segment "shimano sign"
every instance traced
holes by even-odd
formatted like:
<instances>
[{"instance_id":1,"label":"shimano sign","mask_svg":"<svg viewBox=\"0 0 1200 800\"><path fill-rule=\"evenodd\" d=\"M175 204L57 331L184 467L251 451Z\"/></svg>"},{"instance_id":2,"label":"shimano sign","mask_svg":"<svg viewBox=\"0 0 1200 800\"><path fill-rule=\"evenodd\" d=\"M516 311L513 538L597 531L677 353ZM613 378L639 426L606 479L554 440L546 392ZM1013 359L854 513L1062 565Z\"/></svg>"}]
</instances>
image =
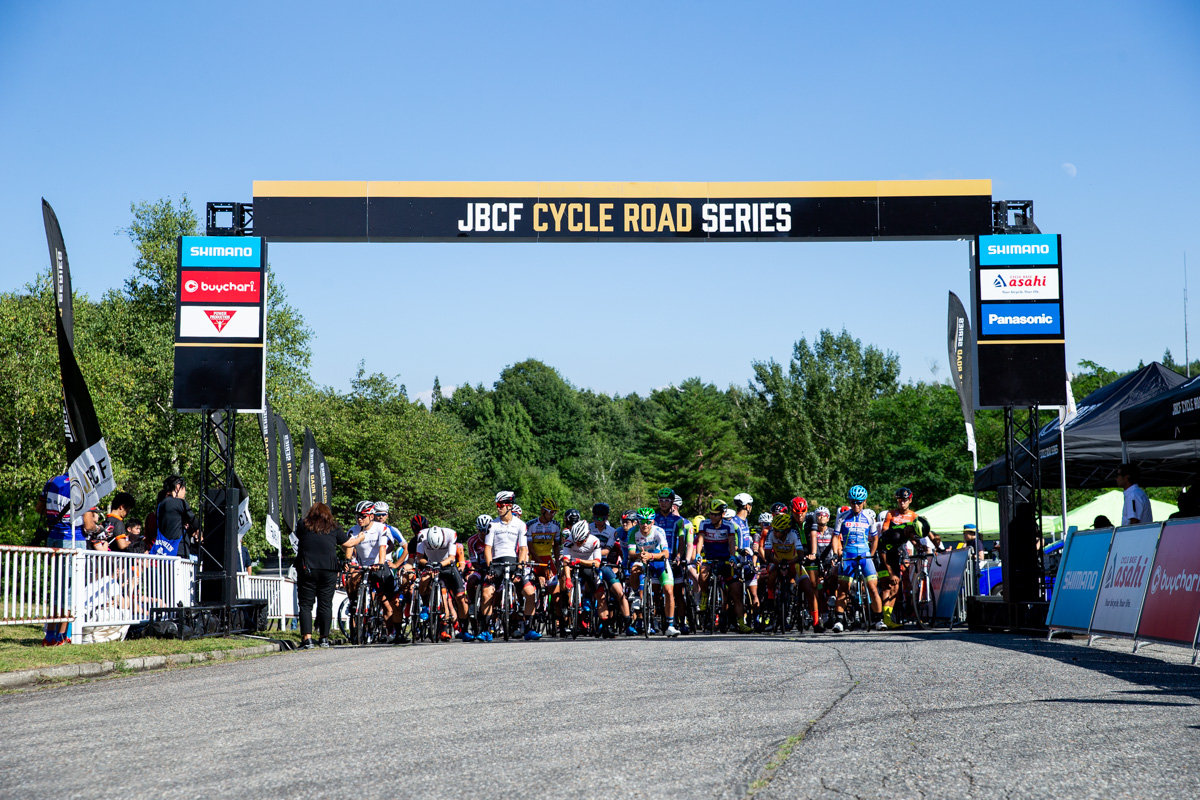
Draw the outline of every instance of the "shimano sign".
<instances>
[{"instance_id":1,"label":"shimano sign","mask_svg":"<svg viewBox=\"0 0 1200 800\"><path fill-rule=\"evenodd\" d=\"M217 237L200 237L186 236L182 238L181 255L181 267L239 267L261 269L261 239L256 237L241 237L224 239Z\"/></svg>"},{"instance_id":2,"label":"shimano sign","mask_svg":"<svg viewBox=\"0 0 1200 800\"><path fill-rule=\"evenodd\" d=\"M1061 334L1061 307L1057 304L1034 303L1022 304L992 304L984 303L981 310L981 334L987 336L1043 334Z\"/></svg>"},{"instance_id":3,"label":"shimano sign","mask_svg":"<svg viewBox=\"0 0 1200 800\"><path fill-rule=\"evenodd\" d=\"M1023 235L989 235L979 237L979 266L1059 265L1058 235L1052 234L1025 234Z\"/></svg>"},{"instance_id":4,"label":"shimano sign","mask_svg":"<svg viewBox=\"0 0 1200 800\"><path fill-rule=\"evenodd\" d=\"M1012 267L1000 269L980 269L980 296L983 301L1037 300L1060 300L1059 269L1051 267Z\"/></svg>"}]
</instances>

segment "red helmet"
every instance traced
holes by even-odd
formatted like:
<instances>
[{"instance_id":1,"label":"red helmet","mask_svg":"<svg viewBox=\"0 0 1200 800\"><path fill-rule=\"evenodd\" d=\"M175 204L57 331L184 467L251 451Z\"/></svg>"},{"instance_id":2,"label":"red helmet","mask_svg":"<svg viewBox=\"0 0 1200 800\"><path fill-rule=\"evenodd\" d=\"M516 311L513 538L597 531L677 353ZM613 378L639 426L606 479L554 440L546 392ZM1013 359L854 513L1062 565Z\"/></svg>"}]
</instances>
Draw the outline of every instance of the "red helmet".
<instances>
[{"instance_id":1,"label":"red helmet","mask_svg":"<svg viewBox=\"0 0 1200 800\"><path fill-rule=\"evenodd\" d=\"M808 505L806 499L798 496L792 499L791 504L791 510L792 514L797 516L804 515L808 509Z\"/></svg>"}]
</instances>

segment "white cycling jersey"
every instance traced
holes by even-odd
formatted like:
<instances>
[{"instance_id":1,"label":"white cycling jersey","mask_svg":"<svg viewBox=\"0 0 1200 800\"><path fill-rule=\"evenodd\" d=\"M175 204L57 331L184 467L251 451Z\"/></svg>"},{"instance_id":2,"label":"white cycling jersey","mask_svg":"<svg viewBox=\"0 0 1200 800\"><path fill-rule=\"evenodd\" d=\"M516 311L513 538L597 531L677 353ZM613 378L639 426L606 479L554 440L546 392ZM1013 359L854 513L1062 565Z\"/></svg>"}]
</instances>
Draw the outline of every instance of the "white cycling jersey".
<instances>
[{"instance_id":1,"label":"white cycling jersey","mask_svg":"<svg viewBox=\"0 0 1200 800\"><path fill-rule=\"evenodd\" d=\"M360 532L364 533L364 540L355 546L355 553L356 559L360 566L369 566L384 562L383 556L386 552L387 545L390 539L387 526L379 522L372 522L364 529L358 525L352 526L349 532L349 538L355 538Z\"/></svg>"},{"instance_id":2,"label":"white cycling jersey","mask_svg":"<svg viewBox=\"0 0 1200 800\"><path fill-rule=\"evenodd\" d=\"M569 540L564 543L563 553L572 559L576 559L590 561L597 561L601 559L601 542L596 536L589 534L580 544Z\"/></svg>"},{"instance_id":3,"label":"white cycling jersey","mask_svg":"<svg viewBox=\"0 0 1200 800\"><path fill-rule=\"evenodd\" d=\"M516 558L520 548L527 546L526 529L525 523L516 517L512 517L510 523L505 523L498 519L494 519L490 525L486 535L484 544L492 548L492 559L509 557Z\"/></svg>"},{"instance_id":4,"label":"white cycling jersey","mask_svg":"<svg viewBox=\"0 0 1200 800\"><path fill-rule=\"evenodd\" d=\"M434 549L429 545L427 535L421 537L416 547L416 553L423 556L433 565L439 564L455 551L457 544L457 535L454 530L447 528L441 528L445 538L442 548ZM427 529L421 533L427 534Z\"/></svg>"}]
</instances>

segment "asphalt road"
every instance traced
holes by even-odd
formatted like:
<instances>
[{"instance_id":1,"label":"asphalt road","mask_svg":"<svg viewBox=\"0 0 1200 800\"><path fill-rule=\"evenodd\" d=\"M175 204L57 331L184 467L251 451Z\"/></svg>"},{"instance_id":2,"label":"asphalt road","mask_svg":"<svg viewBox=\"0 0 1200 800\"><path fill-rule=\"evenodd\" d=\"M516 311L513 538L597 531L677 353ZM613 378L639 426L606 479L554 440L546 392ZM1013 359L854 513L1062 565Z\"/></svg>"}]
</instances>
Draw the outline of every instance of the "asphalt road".
<instances>
[{"instance_id":1,"label":"asphalt road","mask_svg":"<svg viewBox=\"0 0 1200 800\"><path fill-rule=\"evenodd\" d=\"M1126 641L1086 647L1005 634L871 634L785 638L729 636L650 640L425 645L411 647L317 650L0 696L0 798L128 797L381 797L665 797L789 798L800 797L1173 797L1194 795L1200 782L1200 676L1183 650L1155 647L1133 656Z\"/></svg>"}]
</instances>

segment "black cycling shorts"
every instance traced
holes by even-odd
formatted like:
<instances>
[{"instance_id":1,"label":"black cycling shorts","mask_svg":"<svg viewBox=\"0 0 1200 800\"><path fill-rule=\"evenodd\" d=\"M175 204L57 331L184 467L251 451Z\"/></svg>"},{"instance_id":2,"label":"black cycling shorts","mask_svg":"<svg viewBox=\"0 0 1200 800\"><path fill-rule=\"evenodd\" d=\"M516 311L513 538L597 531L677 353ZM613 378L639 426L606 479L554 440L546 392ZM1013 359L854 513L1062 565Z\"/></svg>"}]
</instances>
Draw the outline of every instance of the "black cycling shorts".
<instances>
[{"instance_id":1,"label":"black cycling shorts","mask_svg":"<svg viewBox=\"0 0 1200 800\"><path fill-rule=\"evenodd\" d=\"M507 564L515 565L517 562L515 558L494 558L490 570L490 578L493 585L497 585L504 579L504 565ZM530 582L526 573L523 569L513 566L510 572L510 577L515 577L519 578L522 585L528 584Z\"/></svg>"},{"instance_id":2,"label":"black cycling shorts","mask_svg":"<svg viewBox=\"0 0 1200 800\"><path fill-rule=\"evenodd\" d=\"M451 565L444 567L440 567L439 576L442 585L456 595L463 593L465 590L464 580L456 565Z\"/></svg>"},{"instance_id":3,"label":"black cycling shorts","mask_svg":"<svg viewBox=\"0 0 1200 800\"><path fill-rule=\"evenodd\" d=\"M398 592L394 571L389 567L381 567L376 570L372 570L368 573L369 579L369 586L375 591L380 592L387 597L394 597Z\"/></svg>"}]
</instances>

